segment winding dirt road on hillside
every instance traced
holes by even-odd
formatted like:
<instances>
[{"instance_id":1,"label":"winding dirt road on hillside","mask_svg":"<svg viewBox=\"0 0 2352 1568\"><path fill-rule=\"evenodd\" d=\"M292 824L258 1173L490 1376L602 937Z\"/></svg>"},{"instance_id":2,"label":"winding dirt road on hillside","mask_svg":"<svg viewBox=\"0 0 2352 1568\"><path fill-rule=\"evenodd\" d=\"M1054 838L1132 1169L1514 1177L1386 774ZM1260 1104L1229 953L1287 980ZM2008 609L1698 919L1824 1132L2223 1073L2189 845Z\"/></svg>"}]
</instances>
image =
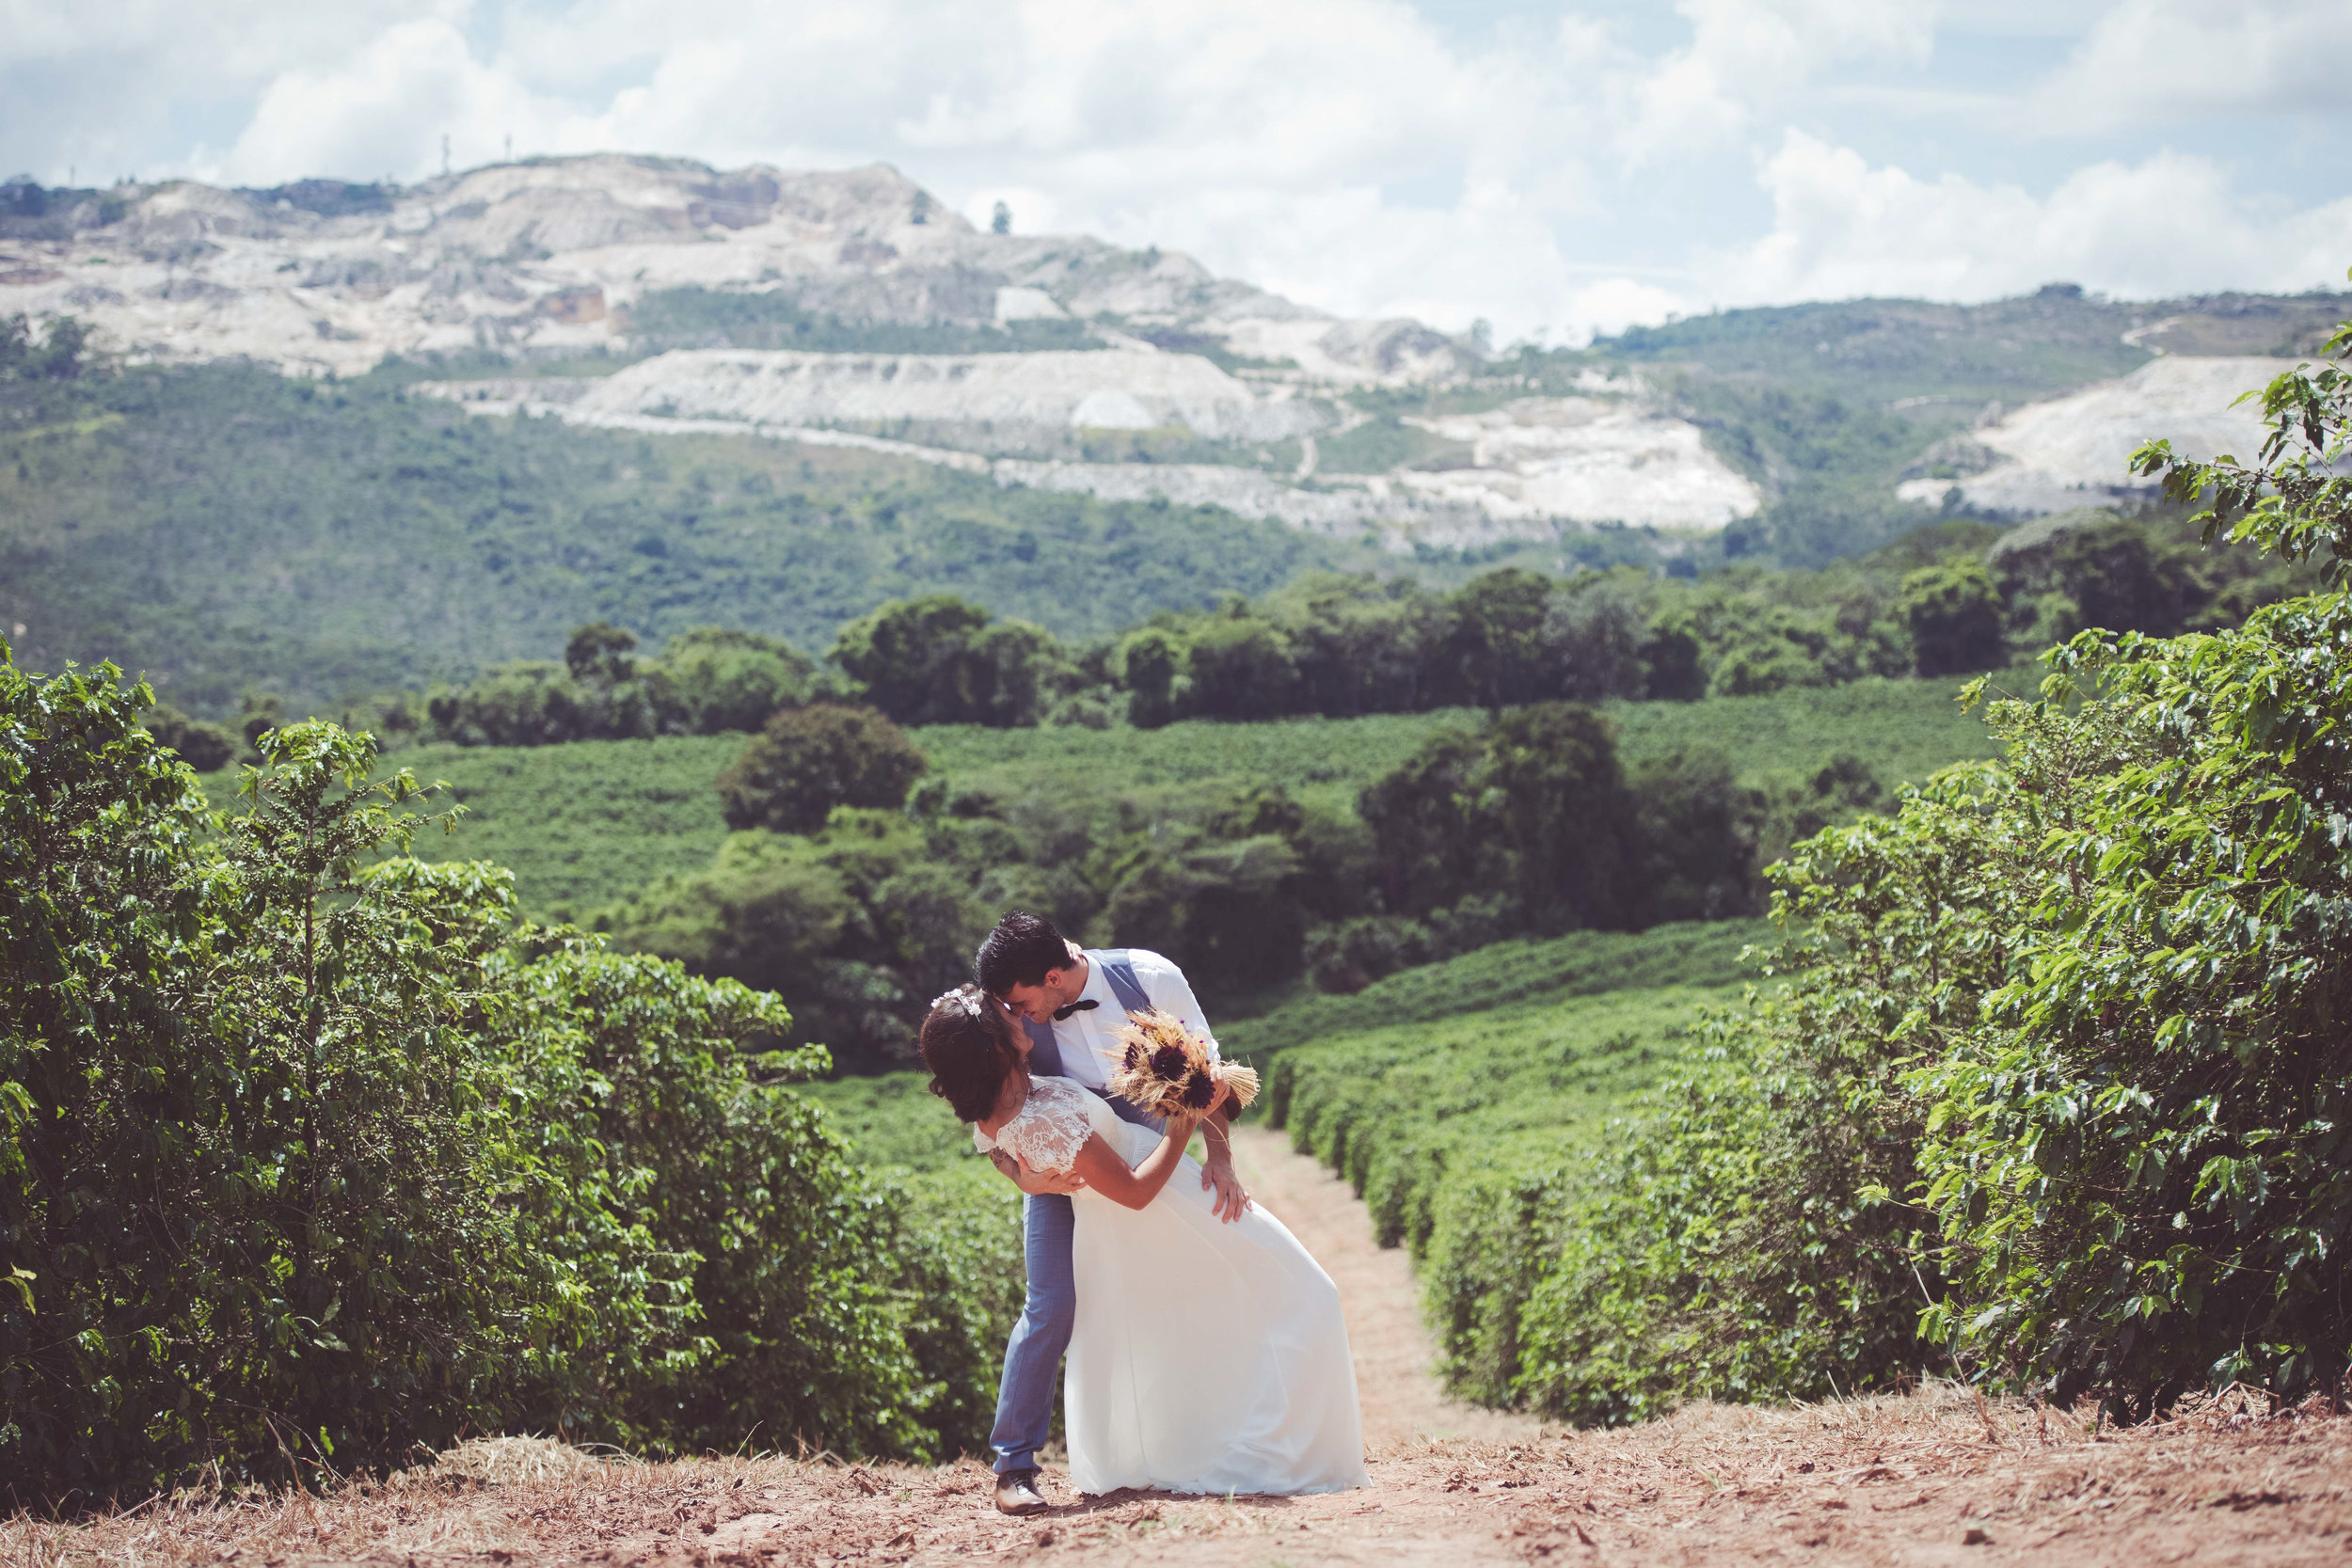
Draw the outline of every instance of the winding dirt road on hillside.
<instances>
[{"instance_id":1,"label":"winding dirt road on hillside","mask_svg":"<svg viewBox=\"0 0 2352 1568\"><path fill-rule=\"evenodd\" d=\"M611 1465L543 1439L472 1442L391 1485L219 1508L158 1504L84 1526L0 1524L0 1562L319 1564L584 1563L618 1565L1028 1562L1297 1568L1325 1564L2344 1564L2352 1555L2352 1418L2313 1407L2267 1415L2250 1401L2211 1402L2162 1426L2096 1434L2066 1416L1940 1386L1913 1396L1780 1408L1703 1406L1627 1432L1568 1433L1450 1402L1438 1393L1405 1256L1375 1245L1367 1214L1347 1188L1261 1129L1239 1141L1252 1189L1324 1262L1343 1290L1365 1410L1372 1486L1364 1491L1304 1498L1184 1498L1130 1492L1080 1499L1049 1466L1045 1488L1060 1506L1043 1519L1008 1521L990 1511L990 1475L975 1461L939 1468L771 1459Z\"/></svg>"}]
</instances>

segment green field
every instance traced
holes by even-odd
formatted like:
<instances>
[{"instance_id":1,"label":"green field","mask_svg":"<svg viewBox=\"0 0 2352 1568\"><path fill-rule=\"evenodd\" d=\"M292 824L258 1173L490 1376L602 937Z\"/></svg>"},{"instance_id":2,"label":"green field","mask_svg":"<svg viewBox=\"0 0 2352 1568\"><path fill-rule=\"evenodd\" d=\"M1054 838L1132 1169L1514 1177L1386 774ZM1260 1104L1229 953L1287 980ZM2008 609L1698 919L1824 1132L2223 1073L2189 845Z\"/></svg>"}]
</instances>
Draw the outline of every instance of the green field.
<instances>
[{"instance_id":1,"label":"green field","mask_svg":"<svg viewBox=\"0 0 2352 1568\"><path fill-rule=\"evenodd\" d=\"M419 840L418 852L429 858L487 859L515 870L526 905L539 914L592 910L669 873L706 867L726 832L713 782L744 743L737 734L510 748L415 747L389 758L427 781L445 780L469 813L453 835ZM1219 781L1277 784L1308 802L1349 806L1361 786L1392 768L1438 728L1480 722L1473 709L1342 720L1312 718L1248 724L1189 721L1156 730L943 726L913 731L938 778L1009 799L1058 791L1088 800L1147 787ZM1885 781L1915 781L1949 763L1994 753L1981 724L1956 708L1950 682L1866 680L1842 687L1676 704L1612 705L1627 763L1679 752L1722 751L1745 780L1807 772L1839 751L1859 755ZM207 778L216 805L233 800L234 771Z\"/></svg>"},{"instance_id":2,"label":"green field","mask_svg":"<svg viewBox=\"0 0 2352 1568\"><path fill-rule=\"evenodd\" d=\"M1773 927L1763 919L1664 925L1641 933L1589 931L1546 941L1515 940L1497 942L1448 961L1404 970L1352 994L1303 996L1263 1016L1223 1025L1218 1037L1230 1054L1267 1067L1280 1053L1343 1038L1433 1023L1485 1008L1558 1006L1600 993L1735 985L1753 972L1740 957L1743 949L1772 941Z\"/></svg>"},{"instance_id":3,"label":"green field","mask_svg":"<svg viewBox=\"0 0 2352 1568\"><path fill-rule=\"evenodd\" d=\"M903 1071L872 1076L850 1077L799 1086L794 1090L822 1106L834 1130L849 1141L857 1158L869 1165L903 1167L925 1174L961 1170L1001 1180L975 1151L967 1127L958 1121L944 1101L927 1091L927 1076L919 1071Z\"/></svg>"}]
</instances>

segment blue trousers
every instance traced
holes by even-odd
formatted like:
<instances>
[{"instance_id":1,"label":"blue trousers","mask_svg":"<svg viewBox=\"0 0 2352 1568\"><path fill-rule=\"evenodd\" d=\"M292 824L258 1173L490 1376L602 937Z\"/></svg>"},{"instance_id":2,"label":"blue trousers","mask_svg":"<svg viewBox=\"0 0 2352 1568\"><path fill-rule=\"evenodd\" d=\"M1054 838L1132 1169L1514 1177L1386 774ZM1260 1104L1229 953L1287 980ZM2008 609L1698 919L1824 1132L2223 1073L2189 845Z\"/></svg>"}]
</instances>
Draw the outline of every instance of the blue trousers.
<instances>
[{"instance_id":1,"label":"blue trousers","mask_svg":"<svg viewBox=\"0 0 2352 1568\"><path fill-rule=\"evenodd\" d=\"M1076 1306L1073 1259L1074 1214L1070 1197L1058 1195L1027 1196L1025 1202L1025 1256L1028 1284L1023 1313L1009 1339L991 1443L996 1473L1037 1467L1037 1451L1048 1438L1059 1369L1073 1334Z\"/></svg>"}]
</instances>

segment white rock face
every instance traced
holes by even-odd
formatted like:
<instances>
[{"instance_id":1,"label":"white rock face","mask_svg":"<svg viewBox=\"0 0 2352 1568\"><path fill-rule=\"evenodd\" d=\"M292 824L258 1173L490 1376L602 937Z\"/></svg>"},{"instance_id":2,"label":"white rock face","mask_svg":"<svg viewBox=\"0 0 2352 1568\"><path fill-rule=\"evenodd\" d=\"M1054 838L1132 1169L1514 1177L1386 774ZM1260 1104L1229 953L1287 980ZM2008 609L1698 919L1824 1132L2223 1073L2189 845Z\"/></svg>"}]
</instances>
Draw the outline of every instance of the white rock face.
<instances>
[{"instance_id":1,"label":"white rock face","mask_svg":"<svg viewBox=\"0 0 2352 1568\"><path fill-rule=\"evenodd\" d=\"M1018 321L1067 319L1069 314L1042 289L1008 286L996 290L994 319L1000 325Z\"/></svg>"},{"instance_id":2,"label":"white rock face","mask_svg":"<svg viewBox=\"0 0 2352 1568\"><path fill-rule=\"evenodd\" d=\"M2241 393L2263 386L2298 362L2268 358L2165 356L2122 377L2057 399L2020 407L1973 434L1972 439L1998 454L1998 463L1982 472L1957 481L1925 478L1904 482L1897 493L1908 499L1935 503L1956 484L1975 508L2022 516L2152 497L2157 485L2129 474L2128 455L2146 439L2163 436L2182 456L2209 459L2226 451L2251 462L2265 434L2255 404L2230 406Z\"/></svg>"},{"instance_id":3,"label":"white rock face","mask_svg":"<svg viewBox=\"0 0 2352 1568\"><path fill-rule=\"evenodd\" d=\"M566 352L612 344L625 334L625 309L645 292L685 286L777 293L810 313L888 323L996 324L1109 313L1213 340L1296 325L1320 343L1299 373L1343 383L1399 383L1457 373L1470 362L1444 338L1414 323L1346 323L1210 272L1179 252L1129 252L1088 237L983 234L888 166L800 173L758 166L725 172L676 158L599 155L495 166L382 194L294 200L186 182L121 188L0 232L0 314L75 314L97 325L109 348L164 362L246 356L300 373L361 373L387 355L476 350Z\"/></svg>"},{"instance_id":4,"label":"white rock face","mask_svg":"<svg viewBox=\"0 0 2352 1568\"><path fill-rule=\"evenodd\" d=\"M1186 505L1211 503L1300 527L1456 545L1545 535L1605 519L1708 531L1756 507L1755 488L1708 452L1695 428L1625 402L1539 401L1432 427L1474 448L1475 467L1311 483L1313 433L1331 428L1344 388L1456 380L1477 365L1454 341L1413 320L1344 321L1228 278L1176 252L1127 251L1087 237L982 234L886 165L835 171L717 170L682 159L602 155L496 166L389 192L317 182L263 194L180 182L79 197L36 220L0 219L0 315L82 316L110 350L158 362L245 356L297 373L360 374L392 353L553 356L632 348L650 293L687 287L771 295L795 311L858 324L982 325L1080 320L1108 350L949 355L831 354L684 349L638 361L607 377L454 382L417 388L482 413L552 412L578 423L650 432L724 432L870 448L1030 484ZM1236 445L1237 465L1047 463L1011 454L1066 449L1071 431L1172 429ZM1295 472L1268 472L1259 448L1301 437ZM1256 362L1228 374L1221 355Z\"/></svg>"},{"instance_id":5,"label":"white rock face","mask_svg":"<svg viewBox=\"0 0 2352 1568\"><path fill-rule=\"evenodd\" d=\"M1758 487L1707 449L1699 428L1631 402L1577 398L1526 398L1483 413L1406 421L1472 449L1471 467L1400 471L1395 481L1432 499L1474 507L1499 518L1563 517L1709 532L1756 511L1763 500Z\"/></svg>"},{"instance_id":6,"label":"white rock face","mask_svg":"<svg viewBox=\"0 0 2352 1568\"><path fill-rule=\"evenodd\" d=\"M935 425L1005 425L1059 431L1080 428L1148 429L1181 425L1202 436L1267 440L1322 427L1327 420L1312 403L1255 390L1198 356L1109 351L1067 351L960 356L854 355L713 350L673 352L631 366L585 387L576 404L584 414L668 412L679 417L787 425L868 424L910 420Z\"/></svg>"}]
</instances>

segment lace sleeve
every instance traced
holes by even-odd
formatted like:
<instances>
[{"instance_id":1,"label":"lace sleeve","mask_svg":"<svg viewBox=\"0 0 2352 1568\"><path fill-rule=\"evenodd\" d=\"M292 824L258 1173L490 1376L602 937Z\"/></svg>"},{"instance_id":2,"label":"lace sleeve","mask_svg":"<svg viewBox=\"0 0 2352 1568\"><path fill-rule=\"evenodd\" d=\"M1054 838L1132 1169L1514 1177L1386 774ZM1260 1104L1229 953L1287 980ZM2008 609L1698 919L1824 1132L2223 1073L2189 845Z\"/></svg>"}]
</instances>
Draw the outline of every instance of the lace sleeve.
<instances>
[{"instance_id":1,"label":"lace sleeve","mask_svg":"<svg viewBox=\"0 0 2352 1568\"><path fill-rule=\"evenodd\" d=\"M1025 1161L1035 1170L1058 1173L1072 1170L1078 1153L1092 1132L1084 1091L1068 1080L1041 1076L1033 1082L1029 1098L1016 1117L997 1132L996 1146Z\"/></svg>"}]
</instances>

